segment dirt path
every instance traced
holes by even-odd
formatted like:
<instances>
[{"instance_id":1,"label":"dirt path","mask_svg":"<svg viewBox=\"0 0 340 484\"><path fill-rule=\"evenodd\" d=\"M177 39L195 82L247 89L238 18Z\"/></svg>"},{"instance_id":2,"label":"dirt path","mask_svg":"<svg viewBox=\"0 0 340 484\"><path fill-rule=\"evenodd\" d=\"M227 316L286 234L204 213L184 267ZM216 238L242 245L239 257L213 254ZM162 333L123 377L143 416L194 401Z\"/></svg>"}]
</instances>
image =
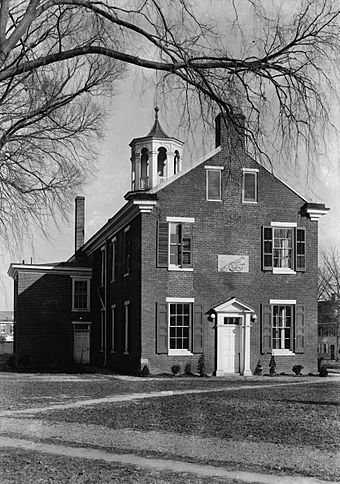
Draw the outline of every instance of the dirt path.
<instances>
[{"instance_id":1,"label":"dirt path","mask_svg":"<svg viewBox=\"0 0 340 484\"><path fill-rule=\"evenodd\" d=\"M203 465L169 459L160 459L146 458L131 454L121 454L109 453L103 450L85 448L83 447L69 447L62 445L58 445L35 442L28 440L5 437L0 437L0 447L13 448L18 448L28 450L32 450L47 454L60 455L69 457L82 458L93 460L99 460L111 463L127 464L146 469L152 470L194 474L200 477L216 477L228 479L236 479L244 483L280 484L322 484L337 484L334 482L328 481L324 481L314 478L309 478L294 476L285 476L271 475L241 471L230 471L222 468L209 465Z\"/></svg>"}]
</instances>

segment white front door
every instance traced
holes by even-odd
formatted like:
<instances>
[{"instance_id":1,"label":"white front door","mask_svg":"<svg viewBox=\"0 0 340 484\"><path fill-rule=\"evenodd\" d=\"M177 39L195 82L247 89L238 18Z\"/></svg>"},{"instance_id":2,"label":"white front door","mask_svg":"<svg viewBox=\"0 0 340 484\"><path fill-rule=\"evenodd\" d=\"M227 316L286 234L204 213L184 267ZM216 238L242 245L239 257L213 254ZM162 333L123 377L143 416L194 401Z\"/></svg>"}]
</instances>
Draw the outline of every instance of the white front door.
<instances>
[{"instance_id":1,"label":"white front door","mask_svg":"<svg viewBox=\"0 0 340 484\"><path fill-rule=\"evenodd\" d=\"M79 363L88 364L90 361L90 333L89 326L85 324L74 324L74 344L73 357L75 362Z\"/></svg>"},{"instance_id":2,"label":"white front door","mask_svg":"<svg viewBox=\"0 0 340 484\"><path fill-rule=\"evenodd\" d=\"M228 373L240 373L241 347L240 341L241 337L241 329L243 316L224 313L218 314L217 331L217 353L218 351L217 360L217 376L221 376Z\"/></svg>"}]
</instances>

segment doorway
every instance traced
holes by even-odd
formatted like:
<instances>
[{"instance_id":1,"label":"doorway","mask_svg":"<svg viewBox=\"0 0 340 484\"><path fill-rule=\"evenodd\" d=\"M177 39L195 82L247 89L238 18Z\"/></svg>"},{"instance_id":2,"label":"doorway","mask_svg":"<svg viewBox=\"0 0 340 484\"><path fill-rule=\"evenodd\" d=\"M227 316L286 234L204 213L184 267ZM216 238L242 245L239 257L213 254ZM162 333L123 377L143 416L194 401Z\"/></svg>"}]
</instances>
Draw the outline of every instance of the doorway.
<instances>
[{"instance_id":1,"label":"doorway","mask_svg":"<svg viewBox=\"0 0 340 484\"><path fill-rule=\"evenodd\" d=\"M86 364L90 363L90 323L74 323L74 337L73 354L73 358L76 363Z\"/></svg>"}]
</instances>

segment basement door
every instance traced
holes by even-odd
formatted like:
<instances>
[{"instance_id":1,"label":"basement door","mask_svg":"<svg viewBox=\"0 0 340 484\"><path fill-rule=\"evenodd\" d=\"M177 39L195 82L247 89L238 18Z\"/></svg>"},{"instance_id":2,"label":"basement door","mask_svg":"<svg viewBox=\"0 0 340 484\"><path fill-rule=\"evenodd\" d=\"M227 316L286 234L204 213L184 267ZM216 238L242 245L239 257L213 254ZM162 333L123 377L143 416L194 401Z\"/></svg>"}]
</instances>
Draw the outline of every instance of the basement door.
<instances>
[{"instance_id":1,"label":"basement door","mask_svg":"<svg viewBox=\"0 0 340 484\"><path fill-rule=\"evenodd\" d=\"M239 373L240 371L241 346L240 342L241 338L241 328L243 317L238 314L233 315L231 314L222 313L218 315L218 369L220 374L233 373Z\"/></svg>"},{"instance_id":2,"label":"basement door","mask_svg":"<svg viewBox=\"0 0 340 484\"><path fill-rule=\"evenodd\" d=\"M90 324L80 324L74 323L74 338L73 357L74 361L78 363L87 364L90 362Z\"/></svg>"}]
</instances>

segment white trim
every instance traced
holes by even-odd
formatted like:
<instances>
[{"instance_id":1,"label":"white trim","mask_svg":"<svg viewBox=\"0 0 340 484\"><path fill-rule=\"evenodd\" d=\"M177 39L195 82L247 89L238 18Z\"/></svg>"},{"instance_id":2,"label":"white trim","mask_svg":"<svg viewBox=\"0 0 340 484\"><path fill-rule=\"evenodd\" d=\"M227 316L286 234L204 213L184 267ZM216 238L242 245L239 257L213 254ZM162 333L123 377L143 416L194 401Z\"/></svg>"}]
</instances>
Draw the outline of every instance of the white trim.
<instances>
[{"instance_id":1,"label":"white trim","mask_svg":"<svg viewBox=\"0 0 340 484\"><path fill-rule=\"evenodd\" d=\"M129 355L129 315L130 317L129 311L130 301L124 301L124 350L123 354L125 355Z\"/></svg>"},{"instance_id":2,"label":"white trim","mask_svg":"<svg viewBox=\"0 0 340 484\"><path fill-rule=\"evenodd\" d=\"M195 302L195 298L191 298L177 297L166 297L166 302L169 303L193 303Z\"/></svg>"},{"instance_id":3,"label":"white trim","mask_svg":"<svg viewBox=\"0 0 340 484\"><path fill-rule=\"evenodd\" d=\"M61 266L53 265L46 265L24 264L20 264L12 263L8 270L8 274L10 277L15 278L18 272L24 272L45 273L52 272L50 273L61 275L69 275L75 277L83 277L92 278L92 269L88 267Z\"/></svg>"},{"instance_id":4,"label":"white trim","mask_svg":"<svg viewBox=\"0 0 340 484\"><path fill-rule=\"evenodd\" d=\"M130 226L129 224L126 228L125 226L124 233L130 230Z\"/></svg>"},{"instance_id":5,"label":"white trim","mask_svg":"<svg viewBox=\"0 0 340 484\"><path fill-rule=\"evenodd\" d=\"M206 168L206 201L217 202L222 202L222 186L221 171L219 170L214 170ZM219 173L219 198L212 199L208 198L209 188L209 171L214 171Z\"/></svg>"},{"instance_id":6,"label":"white trim","mask_svg":"<svg viewBox=\"0 0 340 484\"><path fill-rule=\"evenodd\" d=\"M328 209L318 209L308 208L307 207L306 212L309 216L311 221L317 221L330 210Z\"/></svg>"},{"instance_id":7,"label":"white trim","mask_svg":"<svg viewBox=\"0 0 340 484\"><path fill-rule=\"evenodd\" d=\"M224 170L224 166L207 165L206 165L204 167L205 170L220 170L220 171Z\"/></svg>"},{"instance_id":8,"label":"white trim","mask_svg":"<svg viewBox=\"0 0 340 484\"><path fill-rule=\"evenodd\" d=\"M297 227L297 223L295 222L271 222L271 226L274 227L291 228Z\"/></svg>"},{"instance_id":9,"label":"white trim","mask_svg":"<svg viewBox=\"0 0 340 484\"><path fill-rule=\"evenodd\" d=\"M168 355L171 356L192 356L193 354L191 351L183 349L169 349L168 351Z\"/></svg>"},{"instance_id":10,"label":"white trim","mask_svg":"<svg viewBox=\"0 0 340 484\"><path fill-rule=\"evenodd\" d=\"M258 169L246 169L242 168L242 203L245 204L257 204L258 202ZM255 175L255 200L246 200L245 197L245 174L250 174Z\"/></svg>"},{"instance_id":11,"label":"white trim","mask_svg":"<svg viewBox=\"0 0 340 484\"><path fill-rule=\"evenodd\" d=\"M72 277L71 275L72 283L72 293L71 310L74 312L86 312L90 311L90 278L84 277ZM74 302L75 296L75 282L79 282L77 281L86 281L87 283L87 292L86 296L87 304L85 308L75 308Z\"/></svg>"},{"instance_id":12,"label":"white trim","mask_svg":"<svg viewBox=\"0 0 340 484\"><path fill-rule=\"evenodd\" d=\"M111 348L110 353L113 354L116 352L115 349L115 323L116 325L115 316L116 304L112 304L111 307Z\"/></svg>"},{"instance_id":13,"label":"white trim","mask_svg":"<svg viewBox=\"0 0 340 484\"><path fill-rule=\"evenodd\" d=\"M168 267L168 271L172 271L187 272L193 272L193 268L176 266L174 265L169 265Z\"/></svg>"},{"instance_id":14,"label":"white trim","mask_svg":"<svg viewBox=\"0 0 340 484\"><path fill-rule=\"evenodd\" d=\"M170 216L166 217L166 219L167 222L180 223L195 223L195 218L193 217L177 217Z\"/></svg>"},{"instance_id":15,"label":"white trim","mask_svg":"<svg viewBox=\"0 0 340 484\"><path fill-rule=\"evenodd\" d=\"M105 309L103 308L101 308L100 313L100 352L104 352L104 338L105 320Z\"/></svg>"},{"instance_id":16,"label":"white trim","mask_svg":"<svg viewBox=\"0 0 340 484\"><path fill-rule=\"evenodd\" d=\"M285 268L273 267L272 272L274 274L278 274L295 275L296 273L296 271L292 269L288 268Z\"/></svg>"},{"instance_id":17,"label":"white trim","mask_svg":"<svg viewBox=\"0 0 340 484\"><path fill-rule=\"evenodd\" d=\"M288 349L272 349L272 354L275 356L294 356L295 354L294 352Z\"/></svg>"},{"instance_id":18,"label":"white trim","mask_svg":"<svg viewBox=\"0 0 340 484\"><path fill-rule=\"evenodd\" d=\"M270 299L269 303L271 304L269 305L296 305L296 300L284 299Z\"/></svg>"},{"instance_id":19,"label":"white trim","mask_svg":"<svg viewBox=\"0 0 340 484\"><path fill-rule=\"evenodd\" d=\"M92 321L86 321L80 320L82 321L72 321L71 323L72 325L81 324L92 325Z\"/></svg>"}]
</instances>

